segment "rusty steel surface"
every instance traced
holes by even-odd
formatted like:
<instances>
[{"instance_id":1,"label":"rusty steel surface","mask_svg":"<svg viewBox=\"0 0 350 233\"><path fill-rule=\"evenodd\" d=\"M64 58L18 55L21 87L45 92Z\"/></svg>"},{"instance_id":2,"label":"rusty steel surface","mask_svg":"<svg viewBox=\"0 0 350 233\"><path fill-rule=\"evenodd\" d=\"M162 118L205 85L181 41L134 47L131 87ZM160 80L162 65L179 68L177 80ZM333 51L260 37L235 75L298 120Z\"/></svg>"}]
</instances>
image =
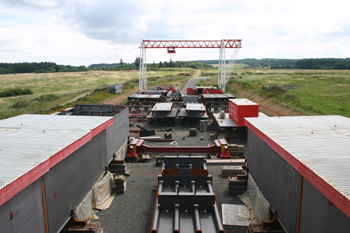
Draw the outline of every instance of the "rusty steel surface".
<instances>
[{"instance_id":1,"label":"rusty steel surface","mask_svg":"<svg viewBox=\"0 0 350 233\"><path fill-rule=\"evenodd\" d=\"M129 144L131 145L135 145L136 147L136 152L139 153L146 153L150 152L155 153L164 153L175 154L179 153L181 154L196 153L194 154L203 153L205 154L210 153L215 154L220 154L222 149L221 148L222 145L227 144L226 140L222 139L220 140L222 141L214 140L215 144L210 146L176 146L178 147L170 146L150 146L143 144L143 140L135 139Z\"/></svg>"}]
</instances>

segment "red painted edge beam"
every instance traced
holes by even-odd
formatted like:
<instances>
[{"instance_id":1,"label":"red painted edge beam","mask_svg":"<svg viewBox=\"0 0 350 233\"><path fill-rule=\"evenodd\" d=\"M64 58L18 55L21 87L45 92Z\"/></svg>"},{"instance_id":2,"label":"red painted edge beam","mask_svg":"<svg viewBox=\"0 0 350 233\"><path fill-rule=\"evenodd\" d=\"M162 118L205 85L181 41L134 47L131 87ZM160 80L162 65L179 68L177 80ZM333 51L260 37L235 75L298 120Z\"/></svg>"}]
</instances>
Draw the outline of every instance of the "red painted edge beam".
<instances>
[{"instance_id":1,"label":"red painted edge beam","mask_svg":"<svg viewBox=\"0 0 350 233\"><path fill-rule=\"evenodd\" d=\"M350 218L350 200L348 199L337 190L320 177L292 155L287 151L258 129L245 119L245 124L249 129L269 146L283 158L287 162L295 169L319 191L330 201L338 207L346 216Z\"/></svg>"},{"instance_id":2,"label":"red painted edge beam","mask_svg":"<svg viewBox=\"0 0 350 233\"><path fill-rule=\"evenodd\" d=\"M0 206L1 206L16 195L38 179L50 170L54 166L84 145L94 137L101 132L113 124L114 120L112 117L111 119L105 122L92 130L84 136L80 138L60 151L53 155L48 159L37 166L28 172L24 174L0 190Z\"/></svg>"},{"instance_id":3,"label":"red painted edge beam","mask_svg":"<svg viewBox=\"0 0 350 233\"><path fill-rule=\"evenodd\" d=\"M221 48L221 46L222 40L143 40L142 42L145 49L148 48L173 48L171 49L180 48ZM223 47L228 48L241 48L241 39L224 39L225 46Z\"/></svg>"},{"instance_id":4,"label":"red painted edge beam","mask_svg":"<svg viewBox=\"0 0 350 233\"><path fill-rule=\"evenodd\" d=\"M142 144L136 148L137 153L145 153L149 152L158 153L190 153L188 152L195 153L221 153L221 147L218 147L215 145L204 147L206 146L176 146L178 147L170 146L150 146L144 145Z\"/></svg>"}]
</instances>

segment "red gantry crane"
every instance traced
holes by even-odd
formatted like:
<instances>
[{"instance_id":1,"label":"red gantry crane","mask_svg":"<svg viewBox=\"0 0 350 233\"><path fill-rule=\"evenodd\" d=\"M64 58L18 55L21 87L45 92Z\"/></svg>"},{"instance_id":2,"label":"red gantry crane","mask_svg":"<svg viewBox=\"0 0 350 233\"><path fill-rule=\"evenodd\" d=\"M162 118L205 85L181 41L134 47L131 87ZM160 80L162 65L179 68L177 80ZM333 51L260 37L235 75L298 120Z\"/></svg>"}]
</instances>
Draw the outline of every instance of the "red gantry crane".
<instances>
[{"instance_id":1,"label":"red gantry crane","mask_svg":"<svg viewBox=\"0 0 350 233\"><path fill-rule=\"evenodd\" d=\"M139 86L140 92L147 87L147 79L146 56L146 49L153 49L166 48L168 53L175 53L176 48L220 48L219 60L218 87L225 92L225 88L226 84L229 79L233 69L239 49L241 48L241 39L223 39L221 40L142 40L140 47ZM225 53L226 48L234 48L231 57L227 65L226 66Z\"/></svg>"}]
</instances>

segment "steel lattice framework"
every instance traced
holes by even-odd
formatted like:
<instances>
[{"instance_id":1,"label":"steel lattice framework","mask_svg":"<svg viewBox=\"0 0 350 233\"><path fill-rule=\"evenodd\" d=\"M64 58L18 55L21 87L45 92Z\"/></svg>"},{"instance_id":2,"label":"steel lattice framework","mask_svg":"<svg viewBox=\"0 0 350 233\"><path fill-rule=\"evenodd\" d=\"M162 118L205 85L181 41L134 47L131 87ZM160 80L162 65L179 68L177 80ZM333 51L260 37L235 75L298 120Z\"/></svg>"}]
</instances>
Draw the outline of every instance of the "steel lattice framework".
<instances>
[{"instance_id":1,"label":"steel lattice framework","mask_svg":"<svg viewBox=\"0 0 350 233\"><path fill-rule=\"evenodd\" d=\"M166 48L168 51L168 53L174 53L176 48L216 48L220 49L219 62L218 87L224 91L226 84L229 79L233 69L238 52L241 47L241 39L223 39L221 40L142 40L140 47L140 65L139 82L139 86L140 92L145 88L147 88L147 80L146 57L146 49ZM225 53L225 48L230 48L234 49L228 64L226 66Z\"/></svg>"}]
</instances>

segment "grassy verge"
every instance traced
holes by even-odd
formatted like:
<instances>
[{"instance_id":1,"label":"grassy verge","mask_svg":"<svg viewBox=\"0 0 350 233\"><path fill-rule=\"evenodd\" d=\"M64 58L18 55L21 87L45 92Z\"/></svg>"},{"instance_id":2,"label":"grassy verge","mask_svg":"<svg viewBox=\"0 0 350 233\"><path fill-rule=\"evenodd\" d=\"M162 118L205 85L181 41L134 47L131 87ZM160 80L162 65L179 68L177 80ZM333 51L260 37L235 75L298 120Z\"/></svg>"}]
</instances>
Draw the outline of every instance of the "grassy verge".
<instances>
[{"instance_id":1,"label":"grassy verge","mask_svg":"<svg viewBox=\"0 0 350 233\"><path fill-rule=\"evenodd\" d=\"M139 71L135 70L129 71L92 71L68 73L50 73L36 74L38 73L0 75L0 92L12 88L29 88L34 94L24 95L20 95L0 98L0 120L17 115L28 113L49 113L62 108L74 105L74 102L62 106L62 104L80 95L91 93L85 97L76 101L80 103L102 103L111 99L116 96L102 89L113 84L124 84L123 91L125 92L138 86L139 75ZM147 72L148 78L148 86L169 85L180 86L184 85L189 78L195 73L195 69L185 68L166 68L156 71L151 71ZM98 91L93 91L97 89L101 89Z\"/></svg>"},{"instance_id":2,"label":"grassy verge","mask_svg":"<svg viewBox=\"0 0 350 233\"><path fill-rule=\"evenodd\" d=\"M226 87L226 92L234 94L236 93L231 83L239 84L240 87L246 90L252 91L268 98L274 102L301 112L306 115L324 114L325 115L340 115L350 117L350 70L268 70L254 70L243 69L237 70L232 74L234 78L229 81ZM205 86L217 82L217 77L213 76L209 81L204 80ZM284 88L282 92L271 90L267 88L276 85Z\"/></svg>"}]
</instances>

